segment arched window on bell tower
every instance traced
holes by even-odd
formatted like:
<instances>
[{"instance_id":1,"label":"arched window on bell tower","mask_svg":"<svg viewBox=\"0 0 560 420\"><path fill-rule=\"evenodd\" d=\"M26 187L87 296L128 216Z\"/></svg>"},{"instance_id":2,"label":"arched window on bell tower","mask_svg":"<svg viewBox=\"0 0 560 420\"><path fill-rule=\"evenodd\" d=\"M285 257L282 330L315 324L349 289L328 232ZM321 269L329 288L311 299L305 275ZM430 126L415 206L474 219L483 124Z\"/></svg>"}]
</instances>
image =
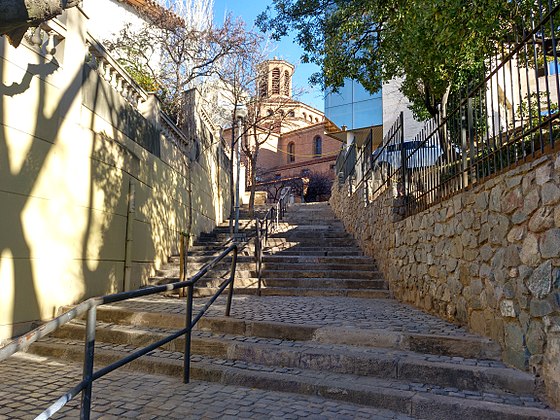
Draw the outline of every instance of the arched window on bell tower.
<instances>
[{"instance_id":1,"label":"arched window on bell tower","mask_svg":"<svg viewBox=\"0 0 560 420\"><path fill-rule=\"evenodd\" d=\"M272 71L272 94L280 94L280 69L276 66Z\"/></svg>"},{"instance_id":2,"label":"arched window on bell tower","mask_svg":"<svg viewBox=\"0 0 560 420\"><path fill-rule=\"evenodd\" d=\"M284 80L283 95L290 97L290 72L287 70L285 70L284 73Z\"/></svg>"},{"instance_id":3,"label":"arched window on bell tower","mask_svg":"<svg viewBox=\"0 0 560 420\"><path fill-rule=\"evenodd\" d=\"M259 95L261 98L265 98L268 97L268 81L265 77L261 77L259 81Z\"/></svg>"}]
</instances>

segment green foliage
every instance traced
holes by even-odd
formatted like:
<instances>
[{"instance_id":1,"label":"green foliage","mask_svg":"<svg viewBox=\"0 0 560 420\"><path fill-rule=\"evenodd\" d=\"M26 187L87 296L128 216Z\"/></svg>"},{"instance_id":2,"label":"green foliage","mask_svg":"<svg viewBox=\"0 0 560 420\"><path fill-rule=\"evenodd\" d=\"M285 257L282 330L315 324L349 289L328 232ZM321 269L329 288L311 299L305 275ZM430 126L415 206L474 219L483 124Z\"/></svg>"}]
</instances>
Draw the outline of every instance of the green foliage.
<instances>
[{"instance_id":1,"label":"green foliage","mask_svg":"<svg viewBox=\"0 0 560 420\"><path fill-rule=\"evenodd\" d=\"M358 80L371 92L378 91L384 80L403 77L402 91L411 101L413 110L417 116L424 118L435 115L449 87L464 83L465 76L480 69L485 59L495 53L500 41L511 39L520 20L520 10L528 7L524 2L506 0L307 0L273 0L273 6L259 16L257 23L262 30L271 31L275 38L280 38L292 30L297 31L297 40L306 52L302 60L314 62L321 66L322 73L314 75L313 81L322 83L323 87L341 87L346 77Z\"/></svg>"}]
</instances>

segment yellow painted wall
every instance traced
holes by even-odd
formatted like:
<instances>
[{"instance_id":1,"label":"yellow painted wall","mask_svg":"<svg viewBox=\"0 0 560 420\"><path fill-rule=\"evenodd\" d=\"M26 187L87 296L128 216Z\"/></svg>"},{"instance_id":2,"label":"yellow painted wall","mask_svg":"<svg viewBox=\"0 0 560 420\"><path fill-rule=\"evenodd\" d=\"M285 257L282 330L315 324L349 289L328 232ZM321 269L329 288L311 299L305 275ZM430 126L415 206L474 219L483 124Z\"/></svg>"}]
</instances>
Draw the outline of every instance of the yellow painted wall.
<instances>
[{"instance_id":1,"label":"yellow painted wall","mask_svg":"<svg viewBox=\"0 0 560 420\"><path fill-rule=\"evenodd\" d=\"M192 234L211 230L222 218L229 206L227 176L218 165L215 148L208 149L199 162L191 162L167 139L162 136L160 157L151 154L120 129L116 127L114 118L120 118L119 111L126 110L125 101L112 92L110 86L93 72L84 71L85 46L83 29L86 18L77 10L69 12L67 32L55 55L59 60L58 64L26 45L14 49L0 37L0 341L25 331L34 323L52 318L61 306L75 303L91 296L121 291L124 287L125 255L129 191L133 184L135 205L129 236L132 240L131 288L136 288L145 283L149 275L177 250L178 232L187 230L189 213L189 189L192 184ZM84 86L95 87L95 100L84 106Z\"/></svg>"}]
</instances>

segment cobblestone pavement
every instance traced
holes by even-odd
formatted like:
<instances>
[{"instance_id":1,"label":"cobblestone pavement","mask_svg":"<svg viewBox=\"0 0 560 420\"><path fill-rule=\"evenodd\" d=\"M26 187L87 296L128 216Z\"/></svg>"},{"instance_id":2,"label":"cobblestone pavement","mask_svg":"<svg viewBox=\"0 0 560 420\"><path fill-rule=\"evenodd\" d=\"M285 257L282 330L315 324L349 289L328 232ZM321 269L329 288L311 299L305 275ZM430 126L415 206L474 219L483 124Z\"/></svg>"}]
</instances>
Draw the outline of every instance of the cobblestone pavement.
<instances>
[{"instance_id":1,"label":"cobblestone pavement","mask_svg":"<svg viewBox=\"0 0 560 420\"><path fill-rule=\"evenodd\" d=\"M231 314L234 318L258 321L279 322L320 326L346 326L363 329L382 329L399 332L456 336L470 336L467 330L416 309L411 306L389 299L366 299L339 297L315 297L311 298L282 296L276 297L234 296ZM115 304L116 306L138 311L178 313L185 313L185 300L155 296L141 298ZM215 302L208 312L208 316L223 316L225 309L225 297ZM206 299L195 299L195 308L202 307Z\"/></svg>"},{"instance_id":2,"label":"cobblestone pavement","mask_svg":"<svg viewBox=\"0 0 560 420\"><path fill-rule=\"evenodd\" d=\"M97 381L94 386L92 419L122 419L126 418L145 419L304 419L410 419L406 415L368 407L329 400L319 397L306 396L194 381L185 385L178 379L163 376L118 370ZM18 354L0 364L0 420L13 419L32 419L69 388L79 382L81 366L74 364L67 364L27 354ZM56 419L79 419L79 397L52 417Z\"/></svg>"}]
</instances>

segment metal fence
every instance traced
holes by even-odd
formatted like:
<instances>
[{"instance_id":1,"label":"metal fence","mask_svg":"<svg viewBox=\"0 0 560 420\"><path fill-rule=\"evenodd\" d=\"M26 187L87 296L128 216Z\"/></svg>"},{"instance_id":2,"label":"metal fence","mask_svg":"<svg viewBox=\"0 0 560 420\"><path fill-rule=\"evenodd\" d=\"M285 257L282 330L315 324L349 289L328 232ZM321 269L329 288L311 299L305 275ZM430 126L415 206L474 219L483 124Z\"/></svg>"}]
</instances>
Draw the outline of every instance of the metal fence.
<instances>
[{"instance_id":1,"label":"metal fence","mask_svg":"<svg viewBox=\"0 0 560 420\"><path fill-rule=\"evenodd\" d=\"M495 56L487 60L479 75L462 89L451 93L447 106L448 112L446 118L437 117L427 122L422 131L412 139L405 139L402 115L386 134L378 148L369 153L367 141L359 155L364 157L356 159L356 151L351 148L340 153L336 167L340 182L348 182L351 190L363 185L365 204L372 201L389 188L405 209L403 216L413 215L452 195L516 165L557 149L560 132L558 103L560 92L557 40L560 35L559 5L544 1L538 1L525 26L514 41L501 43Z\"/></svg>"}]
</instances>

